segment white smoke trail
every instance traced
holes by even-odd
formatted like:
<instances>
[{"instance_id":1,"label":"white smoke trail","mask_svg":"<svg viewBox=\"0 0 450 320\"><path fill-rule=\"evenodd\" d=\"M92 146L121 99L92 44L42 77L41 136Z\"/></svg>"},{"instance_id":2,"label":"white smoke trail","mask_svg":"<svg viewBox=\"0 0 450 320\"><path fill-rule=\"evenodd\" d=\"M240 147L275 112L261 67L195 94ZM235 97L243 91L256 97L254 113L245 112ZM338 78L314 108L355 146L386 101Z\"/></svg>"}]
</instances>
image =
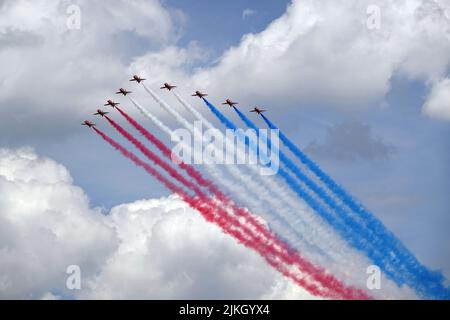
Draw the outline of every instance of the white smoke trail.
<instances>
[{"instance_id":1,"label":"white smoke trail","mask_svg":"<svg viewBox=\"0 0 450 320\"><path fill-rule=\"evenodd\" d=\"M229 194L236 196L242 203L251 202L254 204L250 206L253 210L258 207L258 211L265 207L260 205L255 204L261 203L270 206L264 198L259 201L252 201L256 197L260 199L261 195L253 194L249 194L248 190L255 190L260 189L258 185L252 181L251 177L247 176L236 168L231 166L226 167L233 177L238 178L244 181L248 181L249 188L245 188L240 184L234 184L231 180L227 179L217 167L210 164L205 164L205 167L209 174L214 177L214 180L221 184L227 189ZM141 106L137 101L130 97L130 100L140 112L150 120L171 138L173 131L169 128L150 112ZM265 192L262 195L271 200L269 193ZM185 148L189 148L184 141L181 141L182 147ZM290 243L298 245L293 237L290 241ZM278 225L278 222L274 222L273 225ZM193 131L188 124L189 130Z\"/></svg>"},{"instance_id":2,"label":"white smoke trail","mask_svg":"<svg viewBox=\"0 0 450 320\"><path fill-rule=\"evenodd\" d=\"M240 185L233 184L233 182L227 179L223 176L221 172L211 165L205 165L206 168L209 174L214 177L216 181L220 181L227 189L232 191L237 195L239 195L238 199L245 200L250 200L256 204L258 203L253 197L245 196L247 190ZM172 135L172 131L163 123L155 116L150 112L142 107L137 101L130 97L130 100L141 113L149 119L164 132L170 137ZM272 221L271 224L275 231L279 231L281 229L277 221ZM304 273L300 272L301 277L305 277ZM309 279L310 282L315 282L311 279ZM320 287L320 284L316 283L316 285ZM249 226L252 230L258 232L255 230ZM186 145L182 147L190 147ZM183 140L181 143L184 144ZM256 185L253 187L257 187Z\"/></svg>"}]
</instances>

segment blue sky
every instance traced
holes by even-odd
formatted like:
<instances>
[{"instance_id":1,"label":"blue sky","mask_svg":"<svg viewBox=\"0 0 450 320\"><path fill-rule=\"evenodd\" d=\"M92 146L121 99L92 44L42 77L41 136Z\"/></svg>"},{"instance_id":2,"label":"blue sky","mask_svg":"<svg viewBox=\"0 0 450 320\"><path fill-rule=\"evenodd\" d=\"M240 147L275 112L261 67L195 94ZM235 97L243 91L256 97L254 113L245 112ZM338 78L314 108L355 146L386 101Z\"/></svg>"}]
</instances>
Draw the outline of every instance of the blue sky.
<instances>
[{"instance_id":1,"label":"blue sky","mask_svg":"<svg viewBox=\"0 0 450 320\"><path fill-rule=\"evenodd\" d=\"M270 22L284 13L290 1L272 1L268 0L256 1L222 1L214 3L214 10L211 9L211 2L206 0L197 1L193 0L184 1L168 0L167 4L183 11L186 15L186 21L179 44L186 45L191 41L198 41L201 45L210 49L215 56L220 56L223 51L234 45L237 45L242 36L247 33L253 33L262 31ZM245 10L250 10L253 12L244 18L243 14Z\"/></svg>"},{"instance_id":2,"label":"blue sky","mask_svg":"<svg viewBox=\"0 0 450 320\"><path fill-rule=\"evenodd\" d=\"M0 46L0 67L7 71L0 73L0 128L0 147L33 146L39 154L53 159L67 167L78 186L85 190L93 206L102 207L106 213L113 206L141 199L155 198L170 194L159 183L121 157L97 137L79 125L86 115L90 115L118 86L127 85L132 70L142 71L154 88L163 81L173 81L180 86L181 93L186 95L196 84L209 91L212 102L217 104L229 95L240 101L243 111L257 104L269 110L267 115L332 176L381 219L415 252L433 266L442 268L450 275L450 201L447 193L450 188L450 127L447 117L431 116L425 106L436 83L450 76L447 44L438 37L411 38L413 44L396 46L384 32L402 39L401 17L376 34L351 29L353 23L365 15L365 8L357 8L337 23L338 36L328 29L327 20L333 10L320 8L317 21L309 23L301 13L293 18L285 13L291 1L247 1L165 0L161 7L168 16L159 15L154 26L146 16L115 25L106 23L97 25L93 18L96 8L82 9L87 27L78 33L68 34L55 32L55 38L42 35L50 33L47 26L13 32L11 45ZM256 41L248 46L258 53L252 58L239 59L239 54L244 55L242 36L253 33ZM273 47L257 51L265 37L258 35L268 28L278 40ZM284 40L288 41L282 60L264 60ZM373 40L384 44L352 53L349 48L358 49ZM272 22L281 17L288 27L268 27ZM205 115L208 111L198 100L189 99ZM297 41L288 38L294 28L300 28ZM20 59L7 55L9 50L20 50ZM161 113L161 117L172 126L176 125L172 119ZM228 109L225 114L238 123L237 117ZM137 93L144 103L151 105L142 93ZM304 0L306 8L314 7L313 2ZM254 67L251 61L259 59L263 61ZM159 131L154 134L169 143ZM174 50L173 56L166 52L166 47ZM263 121L253 117L256 123L263 126ZM33 47L35 37L37 42L45 45ZM56 55L49 57L46 50L50 50ZM0 31L9 29L0 23ZM158 33L164 34L166 38L158 39ZM106 132L114 133L101 123ZM342 57L352 61L343 64ZM32 35L37 28L42 34ZM351 42L353 36L361 41ZM414 47L423 40L423 46Z\"/></svg>"}]
</instances>

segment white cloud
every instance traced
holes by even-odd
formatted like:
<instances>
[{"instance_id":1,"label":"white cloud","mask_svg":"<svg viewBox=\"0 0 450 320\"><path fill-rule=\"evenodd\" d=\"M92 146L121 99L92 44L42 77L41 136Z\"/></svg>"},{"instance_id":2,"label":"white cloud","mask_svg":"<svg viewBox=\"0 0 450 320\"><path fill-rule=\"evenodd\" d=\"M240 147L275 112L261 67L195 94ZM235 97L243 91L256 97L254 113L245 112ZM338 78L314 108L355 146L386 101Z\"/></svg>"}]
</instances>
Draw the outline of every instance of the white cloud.
<instances>
[{"instance_id":1,"label":"white cloud","mask_svg":"<svg viewBox=\"0 0 450 320\"><path fill-rule=\"evenodd\" d=\"M391 1L378 0L374 1L349 1L295 0L284 15L273 22L263 31L257 34L246 34L239 45L226 51L217 66L205 69L194 75L195 82L208 87L210 92L224 97L230 95L243 102L259 103L255 98L267 104L284 103L327 103L333 106L352 107L361 107L382 101L390 89L390 81L393 76L400 73L408 77L426 81L439 77L445 72L450 60L450 17L448 9L448 2L431 0ZM377 30L369 30L366 25L367 17L367 5L379 5L381 12L381 28Z\"/></svg>"},{"instance_id":2,"label":"white cloud","mask_svg":"<svg viewBox=\"0 0 450 320\"><path fill-rule=\"evenodd\" d=\"M30 149L8 150L0 148L0 298L14 298L57 299L65 295L73 295L79 298L157 298L311 298L309 294L273 270L255 253L238 244L214 226L204 221L199 215L176 197L139 201L114 207L108 215L104 215L97 209L90 208L88 199L82 190L72 184L72 180L66 169L52 160L39 157ZM66 291L66 267L73 264L81 266L82 291Z\"/></svg>"},{"instance_id":3,"label":"white cloud","mask_svg":"<svg viewBox=\"0 0 450 320\"><path fill-rule=\"evenodd\" d=\"M450 120L450 78L445 78L433 85L431 92L428 97L424 105L424 112L431 117L436 118L447 120Z\"/></svg>"},{"instance_id":4,"label":"white cloud","mask_svg":"<svg viewBox=\"0 0 450 320\"><path fill-rule=\"evenodd\" d=\"M116 207L111 212L111 224L115 229L122 244L96 279L90 285L90 289L81 297L122 299L127 298L178 299L259 298L270 296L275 298L292 297L303 298L308 296L304 291L287 281L265 264L258 255L237 244L233 239L222 233L219 229L203 220L200 216L177 198L171 198L150 201L146 200Z\"/></svg>"},{"instance_id":5,"label":"white cloud","mask_svg":"<svg viewBox=\"0 0 450 320\"><path fill-rule=\"evenodd\" d=\"M78 127L78 122L108 98L112 97L119 86L129 85L127 66L132 56L140 54L140 46L157 48L172 44L178 37L178 26L183 19L179 11L166 9L156 0L115 1L113 5L107 5L102 1L77 1L81 14L81 28L77 30L69 30L65 24L70 16L66 9L74 2L65 0L14 1L8 0L0 3L0 41L7 44L0 47L0 112L2 116L0 122L1 133L8 131L11 136L18 132L25 135L35 134L53 136L55 131L59 130L61 136ZM53 124L50 128L47 124L49 118ZM69 111L72 117L66 116Z\"/></svg>"}]
</instances>

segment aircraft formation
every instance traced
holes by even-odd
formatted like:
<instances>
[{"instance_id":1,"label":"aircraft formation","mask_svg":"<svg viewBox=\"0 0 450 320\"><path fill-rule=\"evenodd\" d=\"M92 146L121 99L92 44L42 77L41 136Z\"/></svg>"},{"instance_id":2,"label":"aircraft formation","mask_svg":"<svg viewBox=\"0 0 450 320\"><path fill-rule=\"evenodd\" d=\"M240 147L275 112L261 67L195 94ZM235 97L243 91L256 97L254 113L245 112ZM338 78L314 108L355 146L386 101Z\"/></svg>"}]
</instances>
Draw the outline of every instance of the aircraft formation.
<instances>
[{"instance_id":1,"label":"aircraft formation","mask_svg":"<svg viewBox=\"0 0 450 320\"><path fill-rule=\"evenodd\" d=\"M102 117L124 138L134 145L148 161L144 160L98 128L94 122L86 120L81 124L90 128L121 154L161 183L170 191L177 194L192 208L245 246L257 252L276 270L314 295L326 298L339 299L407 298L450 299L450 290L444 276L420 263L381 222L310 158L281 130L264 114L266 110L259 106L253 107L249 112L259 115L268 128L277 130L281 146L273 145L271 138L255 140L244 135L236 135L248 148L237 148L236 151L241 158L251 153L257 156L262 155L267 168L276 162L259 151L259 143L278 157L275 179L264 179L257 168L248 167L244 172L237 166L206 166L202 173L187 163L174 161L170 148L129 115L114 100L107 100L105 106L113 107L149 143L159 150L161 155L156 154L125 128L109 116L108 112L98 108L94 114ZM162 99L155 91L145 86L145 78L135 75L128 81L140 83L155 102L195 137L195 131L184 116ZM379 267L389 285L382 291L372 291L359 271L367 268L366 259L375 266ZM226 129L235 130L238 125L204 97L208 94L197 90L191 95L201 99L209 110ZM127 96L136 108L162 132L170 137L175 133L147 109L139 105L131 96ZM179 96L173 84L165 83L159 88L171 91L180 104L197 119L207 124L204 116ZM261 128L236 107L238 103L228 97L221 105L230 107L247 127L256 130ZM271 227L265 230L248 209L258 213ZM121 87L115 94L126 96L133 93ZM308 206L314 214L298 209L296 203ZM233 202L234 197L244 204L243 208ZM210 174L213 180L204 177L203 173ZM327 230L322 237L320 230ZM277 196L284 193L283 198Z\"/></svg>"},{"instance_id":2,"label":"aircraft formation","mask_svg":"<svg viewBox=\"0 0 450 320\"><path fill-rule=\"evenodd\" d=\"M178 87L166 82L159 88L162 90L166 90L171 91ZM227 105L230 107L234 107L240 103L235 102L228 97L221 105ZM133 75L133 77L128 81L132 82L141 83L147 79L141 77L137 75ZM132 93L132 91L129 91L123 88L119 88L116 94L126 96ZM109 98L103 106L109 106L114 108L120 104L110 99ZM196 91L192 96L202 99L209 95L200 91ZM256 106L250 112L259 114L268 111ZM96 114L95 112L94 115L98 115L102 117L109 113L97 108ZM96 125L90 121L86 120L81 124L90 128Z\"/></svg>"}]
</instances>

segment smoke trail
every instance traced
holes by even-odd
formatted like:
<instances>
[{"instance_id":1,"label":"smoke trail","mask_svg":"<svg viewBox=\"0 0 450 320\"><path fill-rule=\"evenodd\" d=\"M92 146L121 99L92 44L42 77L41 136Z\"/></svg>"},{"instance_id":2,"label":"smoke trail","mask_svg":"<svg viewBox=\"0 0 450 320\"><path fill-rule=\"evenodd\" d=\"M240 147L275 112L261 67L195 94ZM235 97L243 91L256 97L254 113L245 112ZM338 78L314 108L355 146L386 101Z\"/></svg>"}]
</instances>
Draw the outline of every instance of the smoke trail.
<instances>
[{"instance_id":1,"label":"smoke trail","mask_svg":"<svg viewBox=\"0 0 450 320\"><path fill-rule=\"evenodd\" d=\"M236 125L227 118L213 105L205 98L202 98L202 99L213 114L218 118L220 122L230 129L237 130L237 129Z\"/></svg>"},{"instance_id":2,"label":"smoke trail","mask_svg":"<svg viewBox=\"0 0 450 320\"><path fill-rule=\"evenodd\" d=\"M144 89L146 90L159 105L170 114L183 126L194 134L194 138L198 136L198 133L195 127L193 128L186 119L173 109L166 103L155 93L151 89L147 87L143 84ZM226 166L227 169L231 170L233 175L237 176L241 175L241 174L232 169L231 166ZM251 180L247 180L246 183L251 185L252 181ZM262 179L263 184L267 184L267 182ZM288 227L290 226L284 221L283 223ZM253 188L257 188L258 186L254 184ZM161 121L157 121L155 124L160 125L157 123ZM154 116L150 118L153 120ZM145 113L148 115L148 111ZM268 187L274 187L269 185ZM270 200L273 197L269 197ZM134 100L135 106L136 104Z\"/></svg>"},{"instance_id":3,"label":"smoke trail","mask_svg":"<svg viewBox=\"0 0 450 320\"><path fill-rule=\"evenodd\" d=\"M246 222L250 222L252 226L256 228L259 232L265 231L266 230L261 230L261 226L257 222L253 221L250 219L251 220ZM243 215L241 211L242 211L241 209L237 209L235 205L231 207L237 214L242 216ZM142 126L139 131L141 131L141 133L143 133ZM131 101L136 105L138 105L135 101ZM181 118L180 114L177 118ZM138 123L134 123L135 126ZM166 149L166 154L168 154L167 151ZM168 105L167 108L169 108ZM140 108L141 110L143 109L141 108ZM247 220L249 220L248 217ZM163 103L162 100L161 102ZM186 122L185 119L184 121ZM223 196L218 196L221 197ZM148 113L147 111L146 113Z\"/></svg>"},{"instance_id":4,"label":"smoke trail","mask_svg":"<svg viewBox=\"0 0 450 320\"><path fill-rule=\"evenodd\" d=\"M218 188L209 181L203 178L200 173L190 166L187 165L176 159L174 159L179 165L183 170L187 171L189 175L195 179L199 184L208 188L210 192L214 194L216 198L223 202L225 206L226 205L230 206L232 210L238 214L238 215L243 216L242 209L239 208L226 197L223 193L219 192ZM173 159L173 155L171 155L171 151L160 141L133 119L122 110L119 108L116 109L125 117L125 119L132 125L145 137L152 143L169 159ZM252 220L248 221L258 232L264 232L265 230L263 226L251 216ZM285 225L289 225L285 221ZM137 104L136 102L133 103Z\"/></svg>"},{"instance_id":5,"label":"smoke trail","mask_svg":"<svg viewBox=\"0 0 450 320\"><path fill-rule=\"evenodd\" d=\"M208 172L218 181L227 186L227 189L231 191L234 190L238 190L237 194L241 196L247 194L247 190L238 185L235 185L231 182L230 182L224 177L220 173L214 166L210 165L205 165ZM130 100L133 104L141 113L155 124L159 128L171 138L172 133L171 129L164 124L155 116L147 110L142 107L137 101L130 97ZM226 167L229 169L233 176L241 178L241 179L245 179L246 177L242 175L234 168ZM251 185L252 181L249 179L247 179ZM247 196L246 199L250 199L250 196Z\"/></svg>"},{"instance_id":6,"label":"smoke trail","mask_svg":"<svg viewBox=\"0 0 450 320\"><path fill-rule=\"evenodd\" d=\"M193 190L198 197L202 199L209 199L196 185L189 181L180 174L174 169L155 154L147 148L139 141L136 139L128 132L113 120L107 116L105 116L105 119L123 136L139 149L146 157L157 165L164 169L169 175L181 183L188 188ZM214 205L210 203L211 207Z\"/></svg>"},{"instance_id":7,"label":"smoke trail","mask_svg":"<svg viewBox=\"0 0 450 320\"><path fill-rule=\"evenodd\" d=\"M368 257L378 264L385 273L399 285L406 283L420 293L422 291L421 284L412 280L410 276L415 277L415 273L408 277L402 269L404 269L404 264L399 260L392 256L392 250L383 243L374 234L372 230L365 228L365 226L357 223L350 215L339 206L336 203L323 189L319 187L305 175L301 171L296 165L281 152L280 153L280 159L295 175L311 189L333 210L342 218L344 226L348 225L352 226L352 230L349 231L366 237L368 244L372 245L364 252L368 253ZM237 113L247 126L255 130L259 129L241 112L236 108L234 108Z\"/></svg>"},{"instance_id":8,"label":"smoke trail","mask_svg":"<svg viewBox=\"0 0 450 320\"><path fill-rule=\"evenodd\" d=\"M338 218L343 220L338 222L359 228L352 231L359 234L367 230L361 226L356 224L356 223L343 208L336 203L326 192L301 171L301 169L292 162L282 151L275 147L271 147L277 152L278 150L281 162L303 183L311 190L331 209L338 214ZM260 130L254 123L237 108L233 106L233 108L243 122L250 128L256 131ZM263 134L263 138L262 141L266 141L267 145L271 145L271 139ZM371 235L366 233L368 240L373 244L376 240ZM380 254L386 257L390 256L387 250ZM403 281L403 277L397 273L398 282ZM382 258L379 254L379 258Z\"/></svg>"},{"instance_id":9,"label":"smoke trail","mask_svg":"<svg viewBox=\"0 0 450 320\"><path fill-rule=\"evenodd\" d=\"M187 172L189 176L196 180L200 185L206 188L220 201L225 205L230 206L232 210L240 216L245 216L241 208L239 208L210 181L206 179L193 167L184 163L179 159L172 155L171 150L168 148L158 139L120 108L116 107L120 114L139 132L149 141L158 148L165 157L169 160L173 160L179 167ZM255 219L251 216L248 216L253 227L259 232L267 236L266 232L267 230Z\"/></svg>"},{"instance_id":10,"label":"smoke trail","mask_svg":"<svg viewBox=\"0 0 450 320\"><path fill-rule=\"evenodd\" d=\"M342 224L333 213L330 212L319 203L307 192L281 167L279 170L279 175L285 180L289 187L313 209L326 221L351 245L358 250L365 253L370 260L377 266L384 267L383 271L391 278L398 283L400 282L394 271L390 268L386 267L385 257L374 251L372 247L365 241L358 238L358 233L359 229L357 224L352 221L347 221L348 225ZM231 129L236 130L237 126L216 109L207 99L203 98L204 101L208 107L224 125ZM245 142L255 153L256 147L254 142L245 140ZM280 152L280 158L283 156Z\"/></svg>"},{"instance_id":11,"label":"smoke trail","mask_svg":"<svg viewBox=\"0 0 450 320\"><path fill-rule=\"evenodd\" d=\"M146 157L165 170L174 178L195 192L200 198L206 198L206 195L193 183L186 179L175 170L147 148L117 123L107 116L105 116L108 122L121 134L141 151ZM188 172L190 176L195 178L200 184L207 187L217 196L219 200L227 202L228 205L232 203L213 186L211 182L207 181L196 171L192 168L183 164L179 165ZM170 150L151 134L140 126L134 121L131 122L140 129L147 137L151 139L151 142L158 146L166 155L170 160ZM262 225L253 218L245 213L239 208L233 205L232 207L238 215L243 216L252 223L252 226L261 233L265 233L267 232ZM118 109L124 116L126 115L122 110ZM132 120L129 116L127 120Z\"/></svg>"},{"instance_id":12,"label":"smoke trail","mask_svg":"<svg viewBox=\"0 0 450 320\"><path fill-rule=\"evenodd\" d=\"M279 136L282 142L306 167L310 169L319 180L350 209L357 214L357 217L374 233L377 238L380 245L391 249L393 256L391 261L399 270L404 269L412 275L419 283L411 283L411 279L406 278L405 282L416 289L424 296L440 298L449 297L450 293L448 288L444 286L445 278L440 272L431 271L419 262L412 252L409 251L400 240L379 221L372 213L367 210L340 186L328 175L312 160L304 153L275 125L263 114L260 115L271 129L279 130Z\"/></svg>"},{"instance_id":13,"label":"smoke trail","mask_svg":"<svg viewBox=\"0 0 450 320\"><path fill-rule=\"evenodd\" d=\"M196 200L189 197L183 190L172 183L151 167L112 139L108 137L98 129L94 128L95 131L105 140L126 157L133 161L137 165L142 167L149 173L166 186L170 190L180 195L180 197L192 207L201 213L205 218L208 221L218 224L224 232L233 236L241 243L250 248L259 252L267 262L285 276L290 278L313 294L319 296L336 298L335 294L324 291L315 284L310 282L304 277L299 277L282 266L280 262L272 256L274 254L270 250L262 248L254 243L252 239L248 239L238 231L231 228L229 223L224 219L217 219L209 206L204 206ZM364 293L352 290L348 293L351 295L343 298L354 298L363 299L368 298ZM330 275L325 275L325 279L332 282L334 285L339 284L339 282ZM306 263L307 269L312 267Z\"/></svg>"},{"instance_id":14,"label":"smoke trail","mask_svg":"<svg viewBox=\"0 0 450 320\"><path fill-rule=\"evenodd\" d=\"M231 175L241 181L246 182L248 188L244 188L239 184L235 184L222 175L220 171L210 164L206 164L205 167L208 172L214 179L222 184L228 190L244 202L248 203L250 201L254 198L260 198L260 203L266 203L267 199L274 200L274 198L269 196L269 195L265 189L258 194L250 191L255 190L260 189L258 185L254 183L253 179L247 176L236 168L232 166L227 166L225 167ZM138 103L134 99L130 98L133 104L150 120L170 137L172 135L172 131L167 127L152 114ZM270 222L271 226L278 226L279 222L264 217ZM280 223L289 228L289 223L283 221ZM280 210L284 209L286 205L277 207ZM297 244L291 238L289 242L292 244ZM301 234L296 234L295 236L301 237ZM280 230L279 227L275 227L276 230ZM265 208L272 206L268 204ZM192 127L188 129L192 132ZM289 231L289 235L293 234ZM249 190L252 194L252 195L249 194Z\"/></svg>"},{"instance_id":15,"label":"smoke trail","mask_svg":"<svg viewBox=\"0 0 450 320\"><path fill-rule=\"evenodd\" d=\"M181 167L188 172L190 176L194 177L200 184L210 189L210 191L214 193L215 197L221 199L225 204L230 205L232 209L237 215L245 218L257 231L272 242L276 244L284 250L291 253L295 260L290 262L298 262L302 260L298 255L281 243L275 238L250 215L245 211L243 209L239 208L228 199L210 182L201 177L201 174L191 167L184 164L180 164ZM160 141L133 119L122 110L117 108L120 113L143 135L151 142L169 159L171 158L171 151ZM323 277L313 269L312 265L309 265L304 261L300 263L307 272L314 274L314 278L322 282L328 282L333 281L328 277ZM352 289L344 289L340 283L334 283L333 286L336 290L341 291L347 297L362 297L360 292L356 292ZM120 132L124 130L119 126L110 120L110 121Z\"/></svg>"},{"instance_id":16,"label":"smoke trail","mask_svg":"<svg viewBox=\"0 0 450 320\"><path fill-rule=\"evenodd\" d=\"M326 211L324 211L322 207L316 203L314 199L309 196L286 172L281 172L291 189L305 200L313 209L322 213L322 216L328 214L327 219L332 219L335 218ZM150 89L144 86L145 90L151 95L154 100L158 103L176 119L181 124L188 129L192 131L189 124L178 112L174 110ZM214 113L218 116L220 120L230 126L235 131L236 127L216 110L212 105L209 105ZM293 227L286 223L286 218L285 216L275 222L278 226L280 222L286 228L291 228ZM273 188L274 186L272 182L267 186L272 190L282 191L282 189ZM292 231L301 239L303 237L293 229ZM245 181L246 185L254 182L250 179ZM265 191L265 190L257 185L253 188ZM282 192L278 194L285 199L287 199ZM273 226L273 219L268 219L265 217ZM266 180L261 180L266 186L267 182ZM273 199L275 198L269 195L269 199ZM328 243L335 244L334 240ZM309 226L305 226L307 231ZM353 242L357 241L353 237ZM340 253L342 251L338 250L336 252ZM286 233L282 233L280 234L286 235ZM289 232L291 237L292 232ZM294 242L290 241L291 245ZM260 178L258 174L256 177ZM364 252L361 248L360 251ZM194 137L196 136L194 131ZM252 149L255 149L254 145ZM301 222L298 219L297 222ZM248 188L252 189L252 187Z\"/></svg>"},{"instance_id":17,"label":"smoke trail","mask_svg":"<svg viewBox=\"0 0 450 320\"><path fill-rule=\"evenodd\" d=\"M344 243L341 244L341 239L335 237L331 239L328 235L327 240L323 239L322 241L322 247L325 243L325 247L335 247L334 251L329 249L325 251L325 255L329 255L333 259L341 263L335 266L334 274L340 274L344 277L348 277L351 274L358 274L357 270L361 270L372 263L366 260L362 261L362 256L357 255ZM192 114L196 118L202 121L208 128L213 128L213 125L209 122L195 109L175 92L173 92L178 101L184 106L186 110ZM385 284L384 288L389 290L389 292L393 298L398 297L413 296L413 294L404 288L400 289L388 280L384 279ZM312 226L317 226L317 220L304 212L297 207L295 212L302 212L302 219L305 219L307 226L307 231L301 234L310 234L309 230L312 230ZM233 124L219 112L218 112L216 108L210 104L208 106L213 113L225 124L232 128ZM279 213L283 212L296 201L288 201L284 204L286 205L278 206L276 212ZM233 186L229 187L227 183L223 183L227 189L237 197L237 198L242 199L244 193L240 192L233 192ZM243 202L251 203L251 208L260 207L250 198L243 199ZM283 221L290 221L291 226L298 228L298 225L291 219L283 215ZM320 265L331 265L328 263L323 263L319 257L313 255L312 259L317 263L318 261ZM278 197L268 196L272 199L278 200L279 195L283 196L284 194L279 192L281 188L279 187L271 189L276 190ZM314 228L321 233L321 237L323 238L324 232L319 231L324 229L324 224ZM365 287L365 279L359 279L353 279ZM259 190L266 191L266 188L254 188L247 186L247 189L254 190ZM253 181L254 177L244 179L244 183L248 185L248 181ZM355 272L349 271L349 263L355 267ZM274 223L272 219L264 217L273 226ZM347 266L347 271L340 272L343 266ZM263 202L266 196L263 196L260 202ZM286 232L281 232L280 235L286 235ZM327 234L331 231L326 230L325 234ZM290 244L294 243L291 237ZM277 226L274 230L280 230ZM256 178L262 178L257 175ZM388 292L384 291L385 295Z\"/></svg>"},{"instance_id":18,"label":"smoke trail","mask_svg":"<svg viewBox=\"0 0 450 320\"><path fill-rule=\"evenodd\" d=\"M157 155L152 152L117 123L107 116L103 117L122 135L134 145L150 160L165 170L175 179L179 181L191 189L197 194L202 197L206 197L206 195L194 184L190 181L185 178L175 170L169 165L161 160Z\"/></svg>"},{"instance_id":19,"label":"smoke trail","mask_svg":"<svg viewBox=\"0 0 450 320\"><path fill-rule=\"evenodd\" d=\"M178 112L173 109L166 103L155 93L144 85L143 86L145 89L160 106L168 112L182 125L187 129L194 133L194 137L198 136L195 127L193 128ZM270 189L276 189L277 185L264 179L260 179L260 175L256 175L261 182ZM251 178L245 180L245 184L249 185L252 184L253 186L248 189L257 189L261 190L258 184L254 184ZM242 174L233 169L231 166L226 166L227 169L231 171L234 176L242 179ZM284 228L292 228L286 220L285 216L276 223L280 223L286 227ZM287 200L287 204L293 201L287 198L282 192L282 188L279 188L280 195L283 199ZM302 235L298 233L295 229L292 229L292 232L301 239ZM267 199L273 202L274 197L270 196L267 192ZM254 167L250 166L251 169L255 169ZM305 225L305 228L308 229L308 226ZM279 213L283 212L282 208ZM266 190L261 191L266 193ZM315 249L320 251L320 248ZM258 196L258 194L255 195Z\"/></svg>"},{"instance_id":20,"label":"smoke trail","mask_svg":"<svg viewBox=\"0 0 450 320\"><path fill-rule=\"evenodd\" d=\"M192 127L179 113L174 110L156 94L149 88L143 84L142 85L144 88L160 106L170 114L181 124L185 127L188 128Z\"/></svg>"},{"instance_id":21,"label":"smoke trail","mask_svg":"<svg viewBox=\"0 0 450 320\"><path fill-rule=\"evenodd\" d=\"M120 108L116 107L116 108L123 117L139 132L150 142L157 147L164 156L170 160L178 164L180 168L184 170L201 185L205 187L218 198L223 201L225 196L221 194L217 188L212 182L207 180L203 178L201 174L191 166L187 165L184 163L174 155L172 154L171 150L167 147L157 138L143 127L136 121Z\"/></svg>"},{"instance_id":22,"label":"smoke trail","mask_svg":"<svg viewBox=\"0 0 450 320\"><path fill-rule=\"evenodd\" d=\"M165 125L155 116L151 113L149 112L145 109L130 96L129 97L130 100L136 108L146 117L150 120L166 134L170 137L172 134L172 130Z\"/></svg>"},{"instance_id":23,"label":"smoke trail","mask_svg":"<svg viewBox=\"0 0 450 320\"><path fill-rule=\"evenodd\" d=\"M191 198L180 188L168 180L149 165L141 160L136 156L118 143L96 128L93 128L97 134L98 134L106 141L127 158L129 159L137 165L143 168L151 175L165 185L168 189L177 194L194 209L201 213L206 220L210 222L216 222L213 213L203 206L197 201ZM219 227L228 234L233 236L241 243L257 251L260 251L251 242L236 231L231 229L226 225L219 223ZM284 275L292 278L292 274L287 270L274 258L264 252L260 252L268 263L278 270ZM308 283L303 279L298 279L294 276L294 281L301 285L315 295L322 295L322 292L316 287Z\"/></svg>"},{"instance_id":24,"label":"smoke trail","mask_svg":"<svg viewBox=\"0 0 450 320\"><path fill-rule=\"evenodd\" d=\"M215 128L214 125L205 118L203 117L204 116L189 104L180 96L174 91L172 91L177 100L184 106L187 111L191 113L194 117L204 123L208 129L213 129Z\"/></svg>"},{"instance_id":25,"label":"smoke trail","mask_svg":"<svg viewBox=\"0 0 450 320\"><path fill-rule=\"evenodd\" d=\"M274 204L274 200L279 200L276 198L270 197L269 193L264 189L262 198L260 194L256 193L252 196L260 196L260 202L266 203L272 211L275 210L274 214L278 213L283 215L286 214L286 209L290 209L290 205L293 201L289 198L284 205L278 202ZM177 100L184 106L186 110L203 123L209 129L216 129L213 124L206 119L202 114L195 109L174 91L172 91ZM257 185L253 183L253 179L242 172L238 169L228 165L226 168L233 177L246 184L252 184L254 185L248 188L250 190L260 190ZM218 177L216 172L210 173L215 176L218 180L222 181L228 190L242 199L244 194L248 193L245 188L241 188L240 192L233 192L234 189L239 186L230 182L224 181L224 177ZM260 207L255 202L251 201L252 197L247 196L243 202L252 202L254 207ZM289 224L285 218L281 218L284 220L283 224L289 228ZM251 167L249 168L256 173L257 168ZM245 153L245 150L240 149L239 152ZM276 189L281 190L279 186L275 185ZM267 219L265 220L271 220L273 225L273 219ZM286 196L285 195L282 199L286 200ZM230 138L226 136L223 138L227 139ZM266 199L271 199L268 203ZM264 186L268 183L263 182ZM314 249L320 251L320 249L316 248ZM300 238L302 236L297 234Z\"/></svg>"},{"instance_id":26,"label":"smoke trail","mask_svg":"<svg viewBox=\"0 0 450 320\"><path fill-rule=\"evenodd\" d=\"M278 201L278 196L277 198L271 197L267 192L265 197L261 197L260 201L265 201L266 198L269 198L275 207L277 213L287 214L287 210L292 210L297 211L298 208L293 208L293 203L295 203L295 199L290 199L283 193L286 191L280 192L283 188L274 181L269 185L267 185L266 181L262 181L263 184L278 190L278 193L285 202L284 204L280 204ZM173 93L178 101L184 106L187 111L191 113L194 117L204 123L208 129L215 129L215 127L207 120L203 117L203 115L196 110L174 91ZM228 168L232 175L239 180L246 184L254 180L250 177L246 177L243 173L238 170L230 170L234 168ZM249 167L256 175L258 170L254 167ZM262 188L256 188L257 186L248 189L253 190L260 189ZM245 152L245 150L239 150L239 152ZM274 199L277 203L275 204L273 203ZM257 176L258 180L262 177ZM317 247L316 250L321 251ZM238 196L242 193L238 193L237 192ZM292 225L292 220L291 223L287 223ZM232 187L227 189L233 189Z\"/></svg>"}]
</instances>

